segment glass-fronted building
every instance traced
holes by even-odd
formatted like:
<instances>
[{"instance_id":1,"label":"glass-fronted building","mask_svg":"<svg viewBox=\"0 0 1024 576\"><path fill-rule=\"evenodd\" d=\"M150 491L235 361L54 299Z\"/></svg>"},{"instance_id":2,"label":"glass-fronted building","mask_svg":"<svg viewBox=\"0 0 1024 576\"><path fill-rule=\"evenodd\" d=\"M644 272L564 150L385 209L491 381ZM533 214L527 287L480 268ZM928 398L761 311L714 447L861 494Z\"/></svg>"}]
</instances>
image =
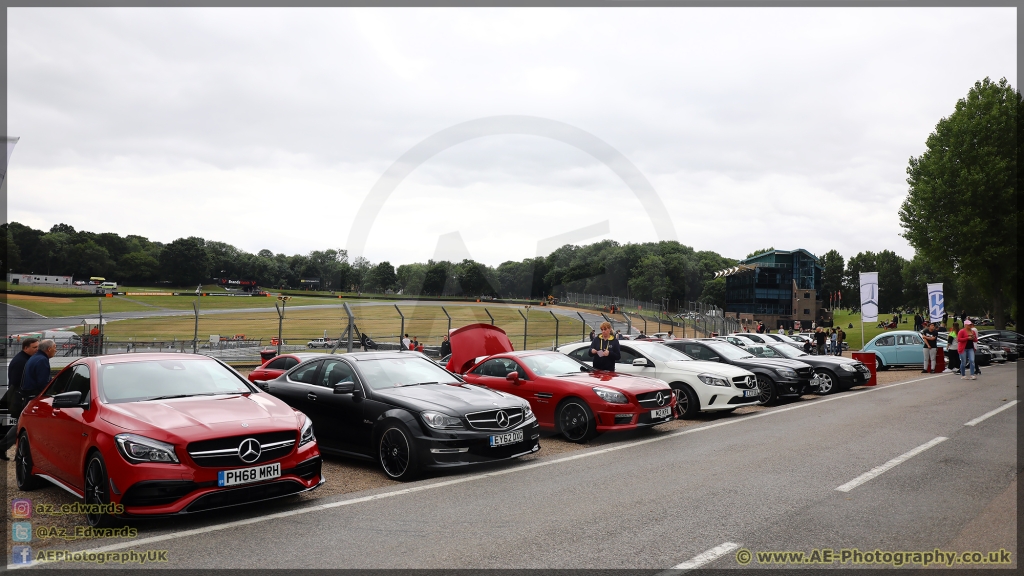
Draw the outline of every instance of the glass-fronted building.
<instances>
[{"instance_id":1,"label":"glass-fronted building","mask_svg":"<svg viewBox=\"0 0 1024 576\"><path fill-rule=\"evenodd\" d=\"M790 251L775 250L743 260L735 267L718 272L715 276L726 276L725 312L735 314L739 318L751 318L773 329L779 326L791 328L795 319L807 324L803 328L810 327L811 320L827 326L831 320L823 313L820 293L823 269L818 259L807 250L799 249Z\"/></svg>"}]
</instances>

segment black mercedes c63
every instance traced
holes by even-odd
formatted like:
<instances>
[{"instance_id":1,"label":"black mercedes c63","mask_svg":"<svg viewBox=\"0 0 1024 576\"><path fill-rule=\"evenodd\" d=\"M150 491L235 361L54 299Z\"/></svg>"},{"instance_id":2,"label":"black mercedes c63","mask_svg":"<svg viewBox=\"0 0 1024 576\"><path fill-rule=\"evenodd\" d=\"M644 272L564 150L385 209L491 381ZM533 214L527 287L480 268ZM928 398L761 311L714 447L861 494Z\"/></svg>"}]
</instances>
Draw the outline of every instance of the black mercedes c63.
<instances>
[{"instance_id":1,"label":"black mercedes c63","mask_svg":"<svg viewBox=\"0 0 1024 576\"><path fill-rule=\"evenodd\" d=\"M306 414L311 420L320 450L327 453L377 461L389 477L402 481L414 479L420 472L509 459L539 451L539 428L529 405L524 399L466 383L417 352L364 352L341 355L328 355L304 361L273 380L255 382L258 386Z\"/></svg>"}]
</instances>

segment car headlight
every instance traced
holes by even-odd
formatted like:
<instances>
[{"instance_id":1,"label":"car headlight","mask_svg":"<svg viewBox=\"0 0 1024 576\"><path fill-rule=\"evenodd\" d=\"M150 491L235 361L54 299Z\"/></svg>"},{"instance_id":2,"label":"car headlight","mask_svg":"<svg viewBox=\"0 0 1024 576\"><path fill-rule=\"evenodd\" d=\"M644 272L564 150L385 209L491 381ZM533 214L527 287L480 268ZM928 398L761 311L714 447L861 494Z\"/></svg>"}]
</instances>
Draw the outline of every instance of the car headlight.
<instances>
[{"instance_id":1,"label":"car headlight","mask_svg":"<svg viewBox=\"0 0 1024 576\"><path fill-rule=\"evenodd\" d=\"M857 370L854 364L850 363L839 364L840 369L849 372L854 372Z\"/></svg>"},{"instance_id":2,"label":"car headlight","mask_svg":"<svg viewBox=\"0 0 1024 576\"><path fill-rule=\"evenodd\" d=\"M312 422L310 418L307 416L301 428L299 446L301 446L314 441L315 439Z\"/></svg>"},{"instance_id":3,"label":"car headlight","mask_svg":"<svg viewBox=\"0 0 1024 576\"><path fill-rule=\"evenodd\" d=\"M797 374L794 370L787 368L780 368L775 370L779 375L785 378L789 378L793 379L797 378Z\"/></svg>"},{"instance_id":4,"label":"car headlight","mask_svg":"<svg viewBox=\"0 0 1024 576\"><path fill-rule=\"evenodd\" d=\"M990 349L986 346L982 345L978 345L978 351L986 353L990 353Z\"/></svg>"},{"instance_id":5,"label":"car headlight","mask_svg":"<svg viewBox=\"0 0 1024 576\"><path fill-rule=\"evenodd\" d=\"M531 408L529 404L526 404L523 408L523 420L525 421L533 417L533 413Z\"/></svg>"},{"instance_id":6,"label":"car headlight","mask_svg":"<svg viewBox=\"0 0 1024 576\"><path fill-rule=\"evenodd\" d=\"M600 387L593 387L594 392L603 400L610 403L620 404L624 404L628 403L627 398L620 392Z\"/></svg>"},{"instance_id":7,"label":"car headlight","mask_svg":"<svg viewBox=\"0 0 1024 576\"><path fill-rule=\"evenodd\" d=\"M728 381L722 378L709 374L698 374L698 379L706 385L714 386L731 387Z\"/></svg>"},{"instance_id":8,"label":"car headlight","mask_svg":"<svg viewBox=\"0 0 1024 576\"><path fill-rule=\"evenodd\" d=\"M462 421L459 418L435 412L428 411L420 414L426 424L432 428L439 429L463 429Z\"/></svg>"},{"instance_id":9,"label":"car headlight","mask_svg":"<svg viewBox=\"0 0 1024 576\"><path fill-rule=\"evenodd\" d=\"M175 454L173 445L139 435L127 433L123 433L115 436L116 445L122 456L130 463L136 464L141 463L178 463L179 461Z\"/></svg>"}]
</instances>

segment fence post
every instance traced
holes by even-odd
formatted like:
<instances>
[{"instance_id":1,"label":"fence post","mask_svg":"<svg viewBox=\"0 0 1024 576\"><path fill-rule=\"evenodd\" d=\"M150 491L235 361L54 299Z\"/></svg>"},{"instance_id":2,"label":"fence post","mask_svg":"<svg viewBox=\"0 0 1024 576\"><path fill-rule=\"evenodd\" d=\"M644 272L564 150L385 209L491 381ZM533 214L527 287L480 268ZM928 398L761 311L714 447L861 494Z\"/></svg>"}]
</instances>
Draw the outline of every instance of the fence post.
<instances>
[{"instance_id":1,"label":"fence post","mask_svg":"<svg viewBox=\"0 0 1024 576\"><path fill-rule=\"evenodd\" d=\"M450 315L442 305L441 308L443 312L444 312L447 318L448 324L448 328L446 334L446 335L450 334L451 330L451 317Z\"/></svg>"},{"instance_id":2,"label":"fence post","mask_svg":"<svg viewBox=\"0 0 1024 576\"><path fill-rule=\"evenodd\" d=\"M524 320L524 339L523 350L529 349L527 347L528 322L528 317L527 317L529 311L529 307L527 305L527 314L525 316L522 311L517 309L517 311L521 316Z\"/></svg>"},{"instance_id":3,"label":"fence post","mask_svg":"<svg viewBox=\"0 0 1024 576\"><path fill-rule=\"evenodd\" d=\"M577 312L577 314L580 318L582 323L582 334L581 341L586 341L587 334L586 329L588 326L585 320L580 312Z\"/></svg>"},{"instance_id":4,"label":"fence post","mask_svg":"<svg viewBox=\"0 0 1024 576\"><path fill-rule=\"evenodd\" d=\"M491 321L491 325L495 325L495 321L493 317L486 307L484 310L486 314L487 314Z\"/></svg>"},{"instance_id":5,"label":"fence post","mask_svg":"<svg viewBox=\"0 0 1024 576\"><path fill-rule=\"evenodd\" d=\"M348 317L348 326L347 330L348 334L347 350L348 354L352 352L353 342L353 336L354 318L351 310L348 303L344 301L343 307Z\"/></svg>"},{"instance_id":6,"label":"fence post","mask_svg":"<svg viewBox=\"0 0 1024 576\"><path fill-rule=\"evenodd\" d=\"M405 320L404 315L399 308L397 304L393 305L399 314L401 318L401 327L399 335L399 351L401 351L404 347L402 340L404 337L405 332L404 331L404 322Z\"/></svg>"},{"instance_id":7,"label":"fence post","mask_svg":"<svg viewBox=\"0 0 1024 576\"><path fill-rule=\"evenodd\" d=\"M553 318L556 324L555 337L555 347L557 350L559 338L559 321L557 317L553 312L554 311L549 310L549 312Z\"/></svg>"},{"instance_id":8,"label":"fence post","mask_svg":"<svg viewBox=\"0 0 1024 576\"><path fill-rule=\"evenodd\" d=\"M193 342L193 353L196 354L198 353L198 330L199 302L198 298L193 304L195 316L195 326Z\"/></svg>"}]
</instances>

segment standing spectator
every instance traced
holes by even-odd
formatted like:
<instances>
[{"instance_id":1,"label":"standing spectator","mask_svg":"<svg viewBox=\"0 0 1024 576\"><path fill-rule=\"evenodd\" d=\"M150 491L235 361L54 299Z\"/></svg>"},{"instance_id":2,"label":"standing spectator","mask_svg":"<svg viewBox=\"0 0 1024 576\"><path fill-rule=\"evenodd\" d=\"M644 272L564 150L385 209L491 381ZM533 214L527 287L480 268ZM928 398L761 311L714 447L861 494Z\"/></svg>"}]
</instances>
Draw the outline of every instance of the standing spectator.
<instances>
[{"instance_id":1,"label":"standing spectator","mask_svg":"<svg viewBox=\"0 0 1024 576\"><path fill-rule=\"evenodd\" d=\"M837 355L836 350L837 352L838 335L836 329L832 328L830 335L829 341L830 347L830 351L832 355Z\"/></svg>"},{"instance_id":2,"label":"standing spectator","mask_svg":"<svg viewBox=\"0 0 1024 576\"><path fill-rule=\"evenodd\" d=\"M779 335L783 335L785 332L784 328L780 325L777 331L778 336Z\"/></svg>"},{"instance_id":3,"label":"standing spectator","mask_svg":"<svg viewBox=\"0 0 1024 576\"><path fill-rule=\"evenodd\" d=\"M960 315L960 321L966 323L967 318L967 314L965 309L962 309Z\"/></svg>"},{"instance_id":4,"label":"standing spectator","mask_svg":"<svg viewBox=\"0 0 1024 576\"><path fill-rule=\"evenodd\" d=\"M411 342L410 349L413 350L418 350L419 346L419 341L418 343L417 337L414 336L412 339L412 344Z\"/></svg>"},{"instance_id":5,"label":"standing spectator","mask_svg":"<svg viewBox=\"0 0 1024 576\"><path fill-rule=\"evenodd\" d=\"M406 333L401 341L403 350L404 349L410 349L411 341L408 334Z\"/></svg>"},{"instance_id":6,"label":"standing spectator","mask_svg":"<svg viewBox=\"0 0 1024 576\"><path fill-rule=\"evenodd\" d=\"M975 334L973 330L973 325L970 319L964 320L964 328L959 331L957 336L958 346L958 352L960 356L960 373L962 379L968 379L966 375L966 370L969 365L970 369L970 380L976 380L975 371L976 366L975 359Z\"/></svg>"},{"instance_id":7,"label":"standing spectator","mask_svg":"<svg viewBox=\"0 0 1024 576\"><path fill-rule=\"evenodd\" d=\"M924 341L923 346L923 368L922 373L935 373L937 369L938 332L934 324L929 322L926 326L926 329L920 333Z\"/></svg>"},{"instance_id":8,"label":"standing spectator","mask_svg":"<svg viewBox=\"0 0 1024 576\"><path fill-rule=\"evenodd\" d=\"M673 334L673 331L670 329L665 339L666 341L670 341L675 340L675 338Z\"/></svg>"},{"instance_id":9,"label":"standing spectator","mask_svg":"<svg viewBox=\"0 0 1024 576\"><path fill-rule=\"evenodd\" d=\"M615 363L620 357L619 340L616 336L612 334L612 325L608 322L603 322L600 326L601 334L593 339L589 353L593 358L593 368L599 370L614 371Z\"/></svg>"},{"instance_id":10,"label":"standing spectator","mask_svg":"<svg viewBox=\"0 0 1024 576\"><path fill-rule=\"evenodd\" d=\"M955 321L952 326L952 330L947 335L947 344L946 348L947 352L948 364L947 368L945 372L959 372L961 364L959 354L953 352L957 343L957 337L960 327L960 325Z\"/></svg>"},{"instance_id":11,"label":"standing spectator","mask_svg":"<svg viewBox=\"0 0 1024 576\"><path fill-rule=\"evenodd\" d=\"M947 326L948 324L948 313L944 311L942 315L942 320L941 320L943 327Z\"/></svg>"},{"instance_id":12,"label":"standing spectator","mask_svg":"<svg viewBox=\"0 0 1024 576\"><path fill-rule=\"evenodd\" d=\"M842 354L842 346L846 338L846 334L840 326L837 332L837 348L834 355L841 356Z\"/></svg>"},{"instance_id":13,"label":"standing spectator","mask_svg":"<svg viewBox=\"0 0 1024 576\"><path fill-rule=\"evenodd\" d=\"M592 329L589 336L589 339L593 341L594 337L595 339L596 332Z\"/></svg>"},{"instance_id":14,"label":"standing spectator","mask_svg":"<svg viewBox=\"0 0 1024 576\"><path fill-rule=\"evenodd\" d=\"M442 342L440 346L440 356L443 358L451 353L451 344L448 335L445 335Z\"/></svg>"},{"instance_id":15,"label":"standing spectator","mask_svg":"<svg viewBox=\"0 0 1024 576\"><path fill-rule=\"evenodd\" d=\"M9 415L13 418L18 418L26 402L21 387L25 366L29 359L37 352L39 345L39 340L35 338L25 338L21 343L22 349L12 360L8 367L8 390L7 394L9 405ZM12 425L8 431L0 448L0 460L8 460L6 453L9 448L15 444L17 436L18 425Z\"/></svg>"},{"instance_id":16,"label":"standing spectator","mask_svg":"<svg viewBox=\"0 0 1024 576\"><path fill-rule=\"evenodd\" d=\"M979 339L979 333L975 325L972 324L971 328L971 332L973 335L973 340L975 343L975 348L977 347L977 343ZM975 375L981 375L982 372L980 366L976 365L975 368Z\"/></svg>"},{"instance_id":17,"label":"standing spectator","mask_svg":"<svg viewBox=\"0 0 1024 576\"><path fill-rule=\"evenodd\" d=\"M816 355L824 355L825 353L826 334L820 326L815 328Z\"/></svg>"}]
</instances>

